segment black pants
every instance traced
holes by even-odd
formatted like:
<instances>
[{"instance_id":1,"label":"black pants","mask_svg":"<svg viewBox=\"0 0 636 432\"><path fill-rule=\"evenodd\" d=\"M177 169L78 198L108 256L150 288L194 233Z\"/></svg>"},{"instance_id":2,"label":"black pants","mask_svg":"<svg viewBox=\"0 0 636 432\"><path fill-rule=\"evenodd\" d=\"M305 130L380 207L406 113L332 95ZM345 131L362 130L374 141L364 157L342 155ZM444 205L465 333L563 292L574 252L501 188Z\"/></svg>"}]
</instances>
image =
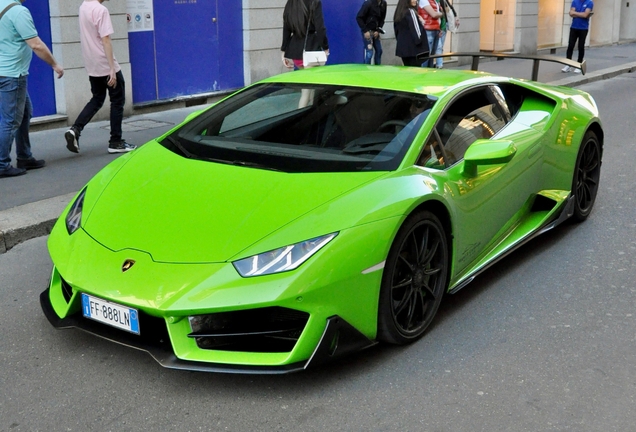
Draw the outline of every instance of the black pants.
<instances>
[{"instance_id":1,"label":"black pants","mask_svg":"<svg viewBox=\"0 0 636 432\"><path fill-rule=\"evenodd\" d=\"M411 66L420 67L422 63L422 60L418 60L417 57L402 57L403 64L406 66Z\"/></svg>"},{"instance_id":2,"label":"black pants","mask_svg":"<svg viewBox=\"0 0 636 432\"><path fill-rule=\"evenodd\" d=\"M568 47L567 46L566 57L571 60L572 58L574 47L578 38L578 62L580 63L584 60L585 46L585 41L589 30L583 30L570 28Z\"/></svg>"},{"instance_id":3,"label":"black pants","mask_svg":"<svg viewBox=\"0 0 636 432\"><path fill-rule=\"evenodd\" d=\"M115 87L109 87L107 84L109 76L99 77L89 76L91 86L92 98L83 109L79 115L73 126L80 132L81 132L103 105L108 91L110 102L110 142L120 142L122 137L122 124L125 99L125 83L123 75L120 70L116 75L117 82Z\"/></svg>"}]
</instances>

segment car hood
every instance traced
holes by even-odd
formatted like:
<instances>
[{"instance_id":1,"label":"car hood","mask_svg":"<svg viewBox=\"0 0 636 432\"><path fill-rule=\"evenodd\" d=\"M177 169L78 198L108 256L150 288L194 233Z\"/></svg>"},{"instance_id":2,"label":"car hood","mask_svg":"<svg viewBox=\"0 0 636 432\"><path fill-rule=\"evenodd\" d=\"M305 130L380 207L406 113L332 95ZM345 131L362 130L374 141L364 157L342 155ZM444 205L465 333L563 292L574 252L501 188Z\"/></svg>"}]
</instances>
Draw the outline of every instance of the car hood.
<instances>
[{"instance_id":1,"label":"car hood","mask_svg":"<svg viewBox=\"0 0 636 432\"><path fill-rule=\"evenodd\" d=\"M188 159L175 154L155 143L150 143L136 151L141 153L130 159L111 180L90 208L85 208L84 229L92 238L114 251L132 249L147 252L157 262L190 263L225 262L238 255L241 251L321 205L382 175L380 172L362 173L285 173ZM317 231L312 236L327 234ZM307 240L299 237L297 241Z\"/></svg>"}]
</instances>

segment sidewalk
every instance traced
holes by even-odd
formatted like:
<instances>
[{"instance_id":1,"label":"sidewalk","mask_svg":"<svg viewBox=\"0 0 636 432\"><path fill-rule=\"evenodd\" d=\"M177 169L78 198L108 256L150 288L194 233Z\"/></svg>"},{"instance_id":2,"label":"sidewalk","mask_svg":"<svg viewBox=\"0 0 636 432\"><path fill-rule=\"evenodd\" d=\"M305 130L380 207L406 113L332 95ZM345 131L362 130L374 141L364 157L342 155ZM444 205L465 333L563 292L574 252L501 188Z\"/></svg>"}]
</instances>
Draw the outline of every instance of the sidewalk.
<instances>
[{"instance_id":1,"label":"sidewalk","mask_svg":"<svg viewBox=\"0 0 636 432\"><path fill-rule=\"evenodd\" d=\"M66 149L63 135L67 128L52 129L31 133L34 156L47 160L47 167L16 178L0 179L0 254L29 239L48 234L59 216L71 199L91 177L118 156L106 153L109 134L109 125L107 121L90 123L84 131L80 140L80 155L74 154ZM539 68L539 81L573 87L609 78L636 70L636 43L588 48L586 52L587 71L585 75L561 72L561 65L544 61ZM124 139L135 144L142 144L160 135L182 121L190 113L208 106L203 105L134 116L124 119ZM529 79L532 65L530 60L507 59L502 61L481 61L479 69L490 73L518 78ZM114 219L113 224L126 223L126 215L119 215L120 220ZM555 55L565 58L565 49L558 49ZM456 63L450 62L446 66L451 69ZM467 65L460 69L469 69Z\"/></svg>"}]
</instances>

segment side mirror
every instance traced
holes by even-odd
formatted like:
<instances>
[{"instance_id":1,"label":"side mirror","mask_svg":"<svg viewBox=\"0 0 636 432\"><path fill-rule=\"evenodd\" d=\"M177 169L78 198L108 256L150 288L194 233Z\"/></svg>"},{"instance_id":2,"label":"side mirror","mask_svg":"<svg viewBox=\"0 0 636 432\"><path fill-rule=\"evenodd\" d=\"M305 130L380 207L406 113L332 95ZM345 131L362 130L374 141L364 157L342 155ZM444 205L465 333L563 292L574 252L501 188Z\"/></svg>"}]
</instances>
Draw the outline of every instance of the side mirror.
<instances>
[{"instance_id":1,"label":"side mirror","mask_svg":"<svg viewBox=\"0 0 636 432\"><path fill-rule=\"evenodd\" d=\"M512 160L517 150L511 140L499 140L477 139L466 151L464 157L464 167L463 174L468 177L475 177L477 174L477 168L481 165L490 165L506 163Z\"/></svg>"}]
</instances>

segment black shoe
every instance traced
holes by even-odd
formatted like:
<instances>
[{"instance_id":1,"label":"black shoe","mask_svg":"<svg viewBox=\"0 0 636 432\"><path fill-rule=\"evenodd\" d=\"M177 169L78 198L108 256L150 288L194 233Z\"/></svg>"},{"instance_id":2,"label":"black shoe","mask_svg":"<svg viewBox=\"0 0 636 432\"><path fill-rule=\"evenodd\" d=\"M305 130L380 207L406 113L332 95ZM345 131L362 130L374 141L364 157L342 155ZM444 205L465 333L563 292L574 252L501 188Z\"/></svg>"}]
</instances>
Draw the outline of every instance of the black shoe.
<instances>
[{"instance_id":1,"label":"black shoe","mask_svg":"<svg viewBox=\"0 0 636 432\"><path fill-rule=\"evenodd\" d=\"M32 158L24 160L20 159L17 160L17 168L22 169L22 168L28 170L41 168L45 166L46 164L44 160L36 160L36 159L32 157Z\"/></svg>"},{"instance_id":2,"label":"black shoe","mask_svg":"<svg viewBox=\"0 0 636 432\"><path fill-rule=\"evenodd\" d=\"M0 178L7 177L13 177L21 175L26 174L26 169L20 168L15 168L11 166L7 168L2 170L0 170Z\"/></svg>"},{"instance_id":3,"label":"black shoe","mask_svg":"<svg viewBox=\"0 0 636 432\"><path fill-rule=\"evenodd\" d=\"M109 143L108 152L111 153L124 153L129 152L138 148L134 145L128 143L124 140L122 139L121 141L117 142L111 142Z\"/></svg>"},{"instance_id":4,"label":"black shoe","mask_svg":"<svg viewBox=\"0 0 636 432\"><path fill-rule=\"evenodd\" d=\"M79 139L80 133L75 127L71 127L65 134L65 138L67 143L67 149L72 152L79 153Z\"/></svg>"}]
</instances>

